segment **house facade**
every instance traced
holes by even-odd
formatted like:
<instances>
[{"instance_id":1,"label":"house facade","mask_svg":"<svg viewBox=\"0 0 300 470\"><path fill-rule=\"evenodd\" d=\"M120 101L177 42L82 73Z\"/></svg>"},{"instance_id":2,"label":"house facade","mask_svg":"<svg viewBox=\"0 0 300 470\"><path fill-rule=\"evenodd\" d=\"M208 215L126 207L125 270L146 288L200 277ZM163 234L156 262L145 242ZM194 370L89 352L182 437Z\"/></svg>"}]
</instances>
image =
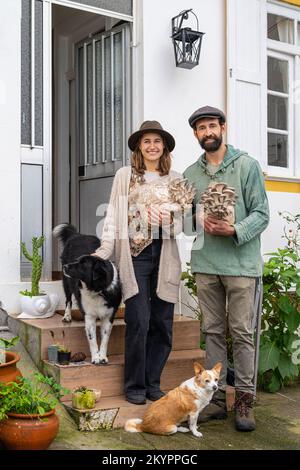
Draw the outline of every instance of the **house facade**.
<instances>
[{"instance_id":1,"label":"house facade","mask_svg":"<svg viewBox=\"0 0 300 470\"><path fill-rule=\"evenodd\" d=\"M225 110L228 119L227 142L246 151L259 161L266 176L266 183L271 211L271 222L262 239L262 253L281 246L282 222L277 211L300 212L300 1L231 0L92 0L5 0L0 3L0 131L1 151L0 190L1 212L0 251L0 301L9 312L19 312L18 292L28 287L30 267L20 253L20 240L30 246L31 237L44 234L46 238L43 251L44 266L42 289L61 294L61 307L64 301L58 274L60 267L58 246L52 235L52 228L58 223L68 221L77 226L81 232L99 235L114 173L131 160L126 138L146 119L156 119L176 137L176 147L173 153L173 168L181 172L198 158L200 150L187 121L194 110L207 103ZM190 70L176 67L171 37L171 19L185 9L192 9L199 19L199 28L204 34L199 65ZM186 26L196 29L195 15L189 15ZM181 244L183 265L189 258L189 251Z\"/></svg>"}]
</instances>

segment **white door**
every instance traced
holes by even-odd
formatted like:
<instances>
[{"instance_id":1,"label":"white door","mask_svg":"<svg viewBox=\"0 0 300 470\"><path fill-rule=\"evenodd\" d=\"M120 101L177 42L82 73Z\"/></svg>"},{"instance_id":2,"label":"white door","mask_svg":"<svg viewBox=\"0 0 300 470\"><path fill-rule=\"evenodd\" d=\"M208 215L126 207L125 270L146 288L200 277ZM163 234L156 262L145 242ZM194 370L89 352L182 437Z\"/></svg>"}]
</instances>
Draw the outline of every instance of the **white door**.
<instances>
[{"instance_id":1,"label":"white door","mask_svg":"<svg viewBox=\"0 0 300 470\"><path fill-rule=\"evenodd\" d=\"M266 77L267 73L266 26L266 0L253 0L249 1L233 0L227 0L227 61L228 69L227 73L228 87L227 115L228 119L228 142L237 147L248 152L253 157L259 161L265 171L267 167L267 126Z\"/></svg>"},{"instance_id":2,"label":"white door","mask_svg":"<svg viewBox=\"0 0 300 470\"><path fill-rule=\"evenodd\" d=\"M127 23L82 41L75 47L76 65L76 143L78 167L77 179L79 200L78 209L78 226L82 233L95 234L101 211L98 206L108 202L113 177L118 169L127 163L128 153L126 138L129 134L131 126L130 97L130 29Z\"/></svg>"}]
</instances>

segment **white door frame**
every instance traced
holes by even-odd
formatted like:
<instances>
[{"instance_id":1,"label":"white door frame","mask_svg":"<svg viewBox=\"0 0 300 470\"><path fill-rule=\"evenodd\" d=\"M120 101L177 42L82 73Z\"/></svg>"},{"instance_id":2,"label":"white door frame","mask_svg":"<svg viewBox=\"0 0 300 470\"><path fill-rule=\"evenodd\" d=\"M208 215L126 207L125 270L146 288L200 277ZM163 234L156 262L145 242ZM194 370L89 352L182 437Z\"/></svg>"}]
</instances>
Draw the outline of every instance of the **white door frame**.
<instances>
[{"instance_id":1,"label":"white door frame","mask_svg":"<svg viewBox=\"0 0 300 470\"><path fill-rule=\"evenodd\" d=\"M66 0L44 0L44 16L43 20L44 30L44 121L44 149L43 153L44 173L44 211L43 218L44 232L46 236L45 251L45 265L44 273L45 279L51 279L52 271L52 216L53 212L52 201L52 98L52 50L51 46L52 40L52 5L58 5L92 13L102 16L124 20L132 24L132 41L131 45L132 51L131 71L132 85L131 125L135 129L142 120L143 116L143 67L142 34L142 6L140 0L133 0L133 12L132 16L126 15L119 13ZM65 106L65 110L69 110L69 106ZM69 99L68 95L66 104L68 105ZM70 152L68 148L63 150ZM67 119L69 122L69 115Z\"/></svg>"}]
</instances>

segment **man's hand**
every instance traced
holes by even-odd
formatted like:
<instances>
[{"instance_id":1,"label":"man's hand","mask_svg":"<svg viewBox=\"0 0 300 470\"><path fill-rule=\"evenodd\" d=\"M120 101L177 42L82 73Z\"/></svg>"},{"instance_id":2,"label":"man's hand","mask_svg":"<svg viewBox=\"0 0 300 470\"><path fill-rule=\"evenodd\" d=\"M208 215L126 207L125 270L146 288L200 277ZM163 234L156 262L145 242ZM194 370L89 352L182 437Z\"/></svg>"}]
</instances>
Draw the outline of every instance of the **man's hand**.
<instances>
[{"instance_id":1,"label":"man's hand","mask_svg":"<svg viewBox=\"0 0 300 470\"><path fill-rule=\"evenodd\" d=\"M235 230L233 226L232 226L226 221L218 219L208 216L208 217L204 219L204 231L209 234L211 235L220 236L232 236L235 234Z\"/></svg>"}]
</instances>

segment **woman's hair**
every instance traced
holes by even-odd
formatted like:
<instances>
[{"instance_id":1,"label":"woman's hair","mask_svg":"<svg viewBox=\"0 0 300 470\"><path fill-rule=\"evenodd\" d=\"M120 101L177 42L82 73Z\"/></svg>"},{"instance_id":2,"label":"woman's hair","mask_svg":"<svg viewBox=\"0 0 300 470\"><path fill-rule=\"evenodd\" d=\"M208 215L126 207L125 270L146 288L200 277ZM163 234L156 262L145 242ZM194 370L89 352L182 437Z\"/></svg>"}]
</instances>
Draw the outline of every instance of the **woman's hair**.
<instances>
[{"instance_id":1,"label":"woman's hair","mask_svg":"<svg viewBox=\"0 0 300 470\"><path fill-rule=\"evenodd\" d=\"M141 136L134 151L133 152L131 158L131 164L137 174L142 175L145 173L146 168L141 150L139 148L142 136ZM164 146L163 153L159 160L158 168L160 176L168 175L171 167L171 156L169 151L166 145L164 138L161 136L163 140Z\"/></svg>"}]
</instances>

